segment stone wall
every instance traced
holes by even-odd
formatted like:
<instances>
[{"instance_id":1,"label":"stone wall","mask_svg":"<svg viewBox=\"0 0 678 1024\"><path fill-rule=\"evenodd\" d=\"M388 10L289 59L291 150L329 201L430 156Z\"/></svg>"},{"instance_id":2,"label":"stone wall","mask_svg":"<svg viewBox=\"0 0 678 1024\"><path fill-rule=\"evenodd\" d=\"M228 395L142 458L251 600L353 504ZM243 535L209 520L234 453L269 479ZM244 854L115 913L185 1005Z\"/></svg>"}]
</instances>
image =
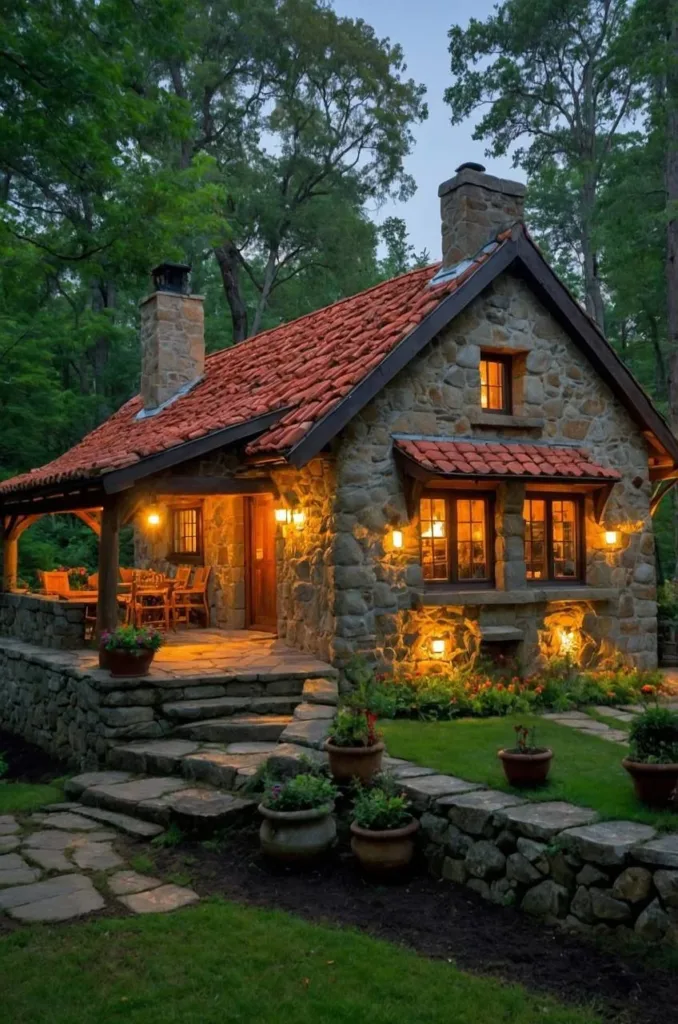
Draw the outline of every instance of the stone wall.
<instances>
[{"instance_id":1,"label":"stone wall","mask_svg":"<svg viewBox=\"0 0 678 1024\"><path fill-rule=\"evenodd\" d=\"M61 601L45 596L0 592L0 636L8 636L47 648L60 650L77 649L85 646L85 607L74 602Z\"/></svg>"},{"instance_id":2,"label":"stone wall","mask_svg":"<svg viewBox=\"0 0 678 1024\"><path fill-rule=\"evenodd\" d=\"M380 662L426 667L426 641L442 626L453 621L523 630L522 657L532 667L558 622L578 624L581 647L603 659L618 651L635 665L652 668L656 663L656 586L647 449L639 428L576 346L520 279L506 273L393 381L347 427L335 447L337 484L334 512L337 532L334 542L336 630L332 653L339 665L355 651L374 652ZM620 469L624 479L614 487L602 524L595 523L592 498L586 497L586 583L589 589L565 602L553 588L540 590L544 600L537 601L524 576L523 483L499 484L495 505L497 589L508 598L499 605L488 590L486 604L476 599L471 606L450 593L448 606L429 606L421 572L418 516L408 521L403 485L392 454L392 433L582 444L597 463ZM515 352L514 415L488 414L481 409L479 369L481 349ZM390 542L390 529L396 526L404 532L404 546L396 551ZM609 549L604 540L604 529L620 530L620 544Z\"/></svg>"},{"instance_id":3,"label":"stone wall","mask_svg":"<svg viewBox=\"0 0 678 1024\"><path fill-rule=\"evenodd\" d=\"M172 398L183 388L197 381L204 373L205 349L203 323L203 297L158 291L143 299L140 305L141 322L140 335L142 356L141 393L145 410L154 410Z\"/></svg>"},{"instance_id":4,"label":"stone wall","mask_svg":"<svg viewBox=\"0 0 678 1024\"><path fill-rule=\"evenodd\" d=\"M506 180L465 167L452 178L440 185L443 262L445 266L452 266L472 256L502 229L523 218L525 184Z\"/></svg>"},{"instance_id":5,"label":"stone wall","mask_svg":"<svg viewBox=\"0 0 678 1024\"><path fill-rule=\"evenodd\" d=\"M435 877L462 884L488 900L501 905L513 905L527 913L572 931L631 934L650 941L678 942L678 835L658 837L651 827L633 822L595 823L596 815L590 810L563 803L528 803L507 793L478 790L427 801L425 794L413 795L418 806L429 869ZM413 779L409 787L416 791L418 780Z\"/></svg>"}]
</instances>

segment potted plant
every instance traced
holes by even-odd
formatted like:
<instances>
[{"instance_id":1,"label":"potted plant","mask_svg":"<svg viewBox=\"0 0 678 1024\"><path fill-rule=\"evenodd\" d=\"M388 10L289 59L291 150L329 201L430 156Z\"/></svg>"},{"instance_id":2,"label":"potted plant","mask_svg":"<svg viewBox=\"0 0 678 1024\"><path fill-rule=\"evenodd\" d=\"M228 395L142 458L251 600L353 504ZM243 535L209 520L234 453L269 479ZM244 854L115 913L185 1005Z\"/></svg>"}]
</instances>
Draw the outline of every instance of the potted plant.
<instances>
[{"instance_id":1,"label":"potted plant","mask_svg":"<svg viewBox=\"0 0 678 1024\"><path fill-rule=\"evenodd\" d=\"M345 784L355 779L367 784L381 769L384 746L380 733L376 727L376 714L363 708L341 707L338 711L332 727L331 733L325 745L328 754L331 774L337 782Z\"/></svg>"},{"instance_id":2,"label":"potted plant","mask_svg":"<svg viewBox=\"0 0 678 1024\"><path fill-rule=\"evenodd\" d=\"M315 860L332 846L336 837L336 824L333 816L336 788L328 778L322 774L309 772L296 775L284 782L273 781L266 784L264 794L258 808L263 820L260 827L260 841L263 852L278 861L289 864L303 864Z\"/></svg>"},{"instance_id":3,"label":"potted plant","mask_svg":"<svg viewBox=\"0 0 678 1024\"><path fill-rule=\"evenodd\" d=\"M141 677L147 675L156 652L163 643L162 633L152 627L144 627L138 628L132 625L123 625L110 632L104 632L101 637L99 660L100 667L108 669L113 677Z\"/></svg>"},{"instance_id":4,"label":"potted plant","mask_svg":"<svg viewBox=\"0 0 678 1024\"><path fill-rule=\"evenodd\" d=\"M678 714L666 708L649 708L633 721L629 732L630 746L629 754L622 762L623 766L633 779L636 794L643 803L653 807L666 807L671 800L678 784Z\"/></svg>"},{"instance_id":5,"label":"potted plant","mask_svg":"<svg viewBox=\"0 0 678 1024\"><path fill-rule=\"evenodd\" d=\"M538 746L535 741L536 731L534 727L531 729L517 724L514 728L516 735L516 745L511 748L499 749L498 755L502 762L505 775L510 785L518 787L535 786L545 782L549 772L553 756L553 752L550 748Z\"/></svg>"},{"instance_id":6,"label":"potted plant","mask_svg":"<svg viewBox=\"0 0 678 1024\"><path fill-rule=\"evenodd\" d=\"M410 864L414 853L415 835L419 827L419 821L411 816L409 803L405 795L396 791L395 784L390 779L382 778L374 786L358 789L353 808L353 820L350 827L352 835L351 846L363 869L369 873L389 875L404 869Z\"/></svg>"}]
</instances>

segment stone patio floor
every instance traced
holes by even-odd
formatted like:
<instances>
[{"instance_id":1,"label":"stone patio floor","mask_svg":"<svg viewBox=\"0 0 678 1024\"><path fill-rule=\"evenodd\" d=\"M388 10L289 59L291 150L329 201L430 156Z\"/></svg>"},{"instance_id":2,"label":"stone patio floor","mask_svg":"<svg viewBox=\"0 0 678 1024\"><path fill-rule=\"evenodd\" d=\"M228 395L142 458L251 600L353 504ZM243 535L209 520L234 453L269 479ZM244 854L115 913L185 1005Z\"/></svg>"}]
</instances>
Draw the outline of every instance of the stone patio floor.
<instances>
[{"instance_id":1,"label":"stone patio floor","mask_svg":"<svg viewBox=\"0 0 678 1024\"><path fill-rule=\"evenodd\" d=\"M19 922L53 922L64 921L120 904L136 914L165 912L197 902L200 898L192 889L164 883L159 879L133 871L114 848L118 831L102 828L101 822L87 816L87 809L71 803L49 805L43 812L22 816L0 815L0 910ZM122 815L113 815L119 830L149 839L163 831L163 827Z\"/></svg>"}]
</instances>

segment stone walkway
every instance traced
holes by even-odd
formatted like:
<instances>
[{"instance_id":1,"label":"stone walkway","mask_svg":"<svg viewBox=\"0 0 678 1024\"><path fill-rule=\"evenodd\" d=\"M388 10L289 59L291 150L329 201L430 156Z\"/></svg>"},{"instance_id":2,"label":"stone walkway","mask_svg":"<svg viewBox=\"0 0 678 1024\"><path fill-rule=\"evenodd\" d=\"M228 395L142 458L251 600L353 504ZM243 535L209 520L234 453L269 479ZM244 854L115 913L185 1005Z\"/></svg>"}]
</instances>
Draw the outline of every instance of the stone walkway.
<instances>
[{"instance_id":1,"label":"stone walkway","mask_svg":"<svg viewBox=\"0 0 678 1024\"><path fill-rule=\"evenodd\" d=\"M21 922L53 922L70 920L118 904L137 914L165 912L197 902L200 897L191 889L164 883L159 879L132 871L114 847L118 832L149 839L164 831L161 826L124 815L110 815L109 828L102 828L102 822L89 816L89 809L73 803L49 805L43 812L22 816L0 815L0 911Z\"/></svg>"},{"instance_id":2,"label":"stone walkway","mask_svg":"<svg viewBox=\"0 0 678 1024\"><path fill-rule=\"evenodd\" d=\"M601 722L585 712L573 710L573 711L543 713L542 717L568 727L585 734L594 735L609 742L614 742L627 746L629 741L627 729L617 729L605 722ZM645 710L645 706L641 704L614 706L593 706L591 710L603 717L627 724L633 721L636 716ZM674 701L663 702L662 706L675 711L678 710L678 702Z\"/></svg>"}]
</instances>

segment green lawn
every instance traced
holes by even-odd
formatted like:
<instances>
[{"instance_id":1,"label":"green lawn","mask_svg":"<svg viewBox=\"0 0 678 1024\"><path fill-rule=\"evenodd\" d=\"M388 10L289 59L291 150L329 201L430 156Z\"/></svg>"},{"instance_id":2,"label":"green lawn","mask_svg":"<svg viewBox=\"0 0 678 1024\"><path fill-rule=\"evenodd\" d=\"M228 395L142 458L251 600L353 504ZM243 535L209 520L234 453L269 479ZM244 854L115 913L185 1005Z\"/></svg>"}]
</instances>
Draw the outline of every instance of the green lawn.
<instances>
[{"instance_id":1,"label":"green lawn","mask_svg":"<svg viewBox=\"0 0 678 1024\"><path fill-rule=\"evenodd\" d=\"M448 963L429 960L391 944L355 932L310 924L286 914L211 901L171 915L21 930L0 941L0 990L2 994L2 1019L17 1024L186 1024L397 1024L466 1024L600 1024L600 1019L591 1012L563 1007L542 994L532 995L521 988L466 974Z\"/></svg>"},{"instance_id":2,"label":"green lawn","mask_svg":"<svg viewBox=\"0 0 678 1024\"><path fill-rule=\"evenodd\" d=\"M502 718L468 719L446 722L420 722L400 720L382 722L389 754L499 789L508 790L496 752L500 747L513 745L513 725L520 723L537 727L537 744L551 747L555 753L548 785L535 791L521 791L528 799L543 800L559 799L594 808L605 819L630 819L648 823L663 829L678 829L678 813L654 812L645 808L636 800L630 778L620 764L626 750L623 746L579 733L572 729L535 716L519 715Z\"/></svg>"},{"instance_id":3,"label":"green lawn","mask_svg":"<svg viewBox=\"0 0 678 1024\"><path fill-rule=\"evenodd\" d=\"M45 804L63 801L64 797L62 787L57 783L39 785L35 784L15 782L0 782L0 814L17 813L28 813L38 809Z\"/></svg>"}]
</instances>

